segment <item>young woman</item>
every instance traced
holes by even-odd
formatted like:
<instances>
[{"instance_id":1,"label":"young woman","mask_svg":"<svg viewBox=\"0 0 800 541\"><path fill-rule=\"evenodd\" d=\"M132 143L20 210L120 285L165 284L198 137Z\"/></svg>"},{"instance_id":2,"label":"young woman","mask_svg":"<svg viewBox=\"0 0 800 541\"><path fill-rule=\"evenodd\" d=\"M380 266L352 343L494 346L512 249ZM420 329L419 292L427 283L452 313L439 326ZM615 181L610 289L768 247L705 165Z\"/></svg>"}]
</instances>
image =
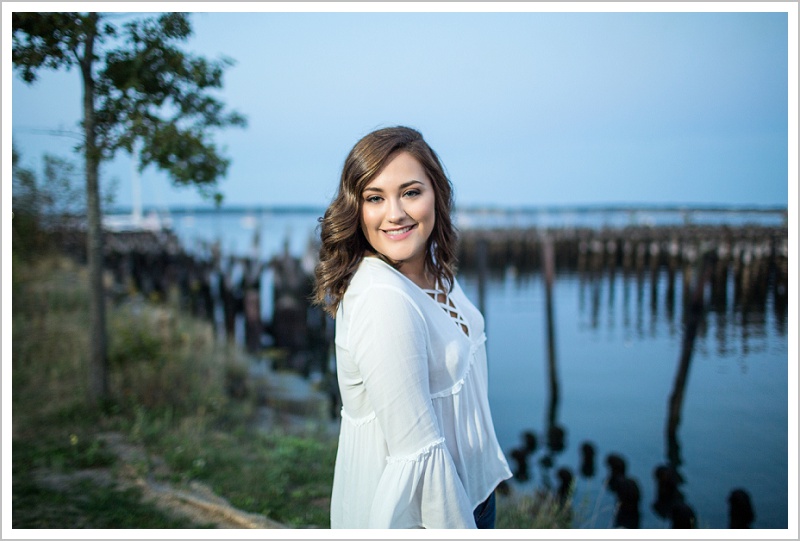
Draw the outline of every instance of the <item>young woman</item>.
<instances>
[{"instance_id":1,"label":"young woman","mask_svg":"<svg viewBox=\"0 0 800 541\"><path fill-rule=\"evenodd\" d=\"M483 316L466 298L455 277L456 234L451 221L452 187L437 156L418 132L405 126L377 130L360 139L346 158L337 194L322 219L320 261L316 271L316 301L334 317L337 372L343 407L331 502L331 528L494 528L494 488L512 475L495 436L487 395L487 369Z\"/></svg>"}]
</instances>

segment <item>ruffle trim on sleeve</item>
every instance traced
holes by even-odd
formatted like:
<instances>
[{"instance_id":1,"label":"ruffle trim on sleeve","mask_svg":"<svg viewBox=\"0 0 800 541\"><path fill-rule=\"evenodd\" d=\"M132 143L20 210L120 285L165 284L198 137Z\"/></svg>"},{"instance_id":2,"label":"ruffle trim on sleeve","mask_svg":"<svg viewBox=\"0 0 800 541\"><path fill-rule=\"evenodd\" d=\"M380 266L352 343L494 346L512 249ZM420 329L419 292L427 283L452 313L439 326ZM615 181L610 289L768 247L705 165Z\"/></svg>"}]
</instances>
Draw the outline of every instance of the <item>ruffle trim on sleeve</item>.
<instances>
[{"instance_id":1,"label":"ruffle trim on sleeve","mask_svg":"<svg viewBox=\"0 0 800 541\"><path fill-rule=\"evenodd\" d=\"M377 418L376 414L374 411L363 417L359 418L355 418L351 416L342 407L341 412L341 417L352 425L358 427L373 421Z\"/></svg>"},{"instance_id":2,"label":"ruffle trim on sleeve","mask_svg":"<svg viewBox=\"0 0 800 541\"><path fill-rule=\"evenodd\" d=\"M440 438L416 452L412 454L398 457L392 456L387 457L387 463L393 463L415 461L423 461L434 449L443 445L445 441L445 438Z\"/></svg>"},{"instance_id":3,"label":"ruffle trim on sleeve","mask_svg":"<svg viewBox=\"0 0 800 541\"><path fill-rule=\"evenodd\" d=\"M413 455L402 457L390 457L375 492L370 514L369 528L475 528L472 506L442 437Z\"/></svg>"}]
</instances>

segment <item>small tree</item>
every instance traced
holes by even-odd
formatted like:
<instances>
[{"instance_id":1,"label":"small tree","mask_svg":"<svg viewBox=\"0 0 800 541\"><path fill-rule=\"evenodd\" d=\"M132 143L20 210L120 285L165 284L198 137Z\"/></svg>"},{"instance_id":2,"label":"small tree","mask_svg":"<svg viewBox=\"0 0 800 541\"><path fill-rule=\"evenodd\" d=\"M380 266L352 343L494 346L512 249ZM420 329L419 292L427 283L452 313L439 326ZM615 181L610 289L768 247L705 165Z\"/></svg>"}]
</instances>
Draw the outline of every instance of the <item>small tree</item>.
<instances>
[{"instance_id":1,"label":"small tree","mask_svg":"<svg viewBox=\"0 0 800 541\"><path fill-rule=\"evenodd\" d=\"M38 70L78 67L83 87L82 152L85 161L87 242L90 282L91 347L89 373L90 400L98 404L108 398L105 296L102 279L103 259L102 229L99 186L99 165L121 149L131 152L138 141L140 170L152 164L167 172L176 185L195 185L203 195L220 203L222 196L216 189L217 182L227 171L229 160L221 155L209 134L211 129L245 125L245 119L238 113L225 111L224 105L208 92L221 87L223 70L231 64L231 60L211 61L186 53L177 46L192 34L188 16L182 13L166 13L154 18L137 19L119 26L99 13L16 13L12 14L12 59L23 80L29 84L35 81Z\"/></svg>"},{"instance_id":2,"label":"small tree","mask_svg":"<svg viewBox=\"0 0 800 541\"><path fill-rule=\"evenodd\" d=\"M85 205L80 197L81 192L76 183L79 176L77 169L71 161L48 154L43 155L43 174L39 176L21 164L21 155L12 143L12 194L14 252L22 257L27 258L52 247L59 233L70 226L75 217L85 212Z\"/></svg>"},{"instance_id":3,"label":"small tree","mask_svg":"<svg viewBox=\"0 0 800 541\"><path fill-rule=\"evenodd\" d=\"M34 172L21 164L21 157L16 147L12 145L12 188L13 198L12 202L13 214L12 227L13 249L15 254L26 257L34 250L40 250L44 244L39 217L41 212L40 207L39 187Z\"/></svg>"}]
</instances>

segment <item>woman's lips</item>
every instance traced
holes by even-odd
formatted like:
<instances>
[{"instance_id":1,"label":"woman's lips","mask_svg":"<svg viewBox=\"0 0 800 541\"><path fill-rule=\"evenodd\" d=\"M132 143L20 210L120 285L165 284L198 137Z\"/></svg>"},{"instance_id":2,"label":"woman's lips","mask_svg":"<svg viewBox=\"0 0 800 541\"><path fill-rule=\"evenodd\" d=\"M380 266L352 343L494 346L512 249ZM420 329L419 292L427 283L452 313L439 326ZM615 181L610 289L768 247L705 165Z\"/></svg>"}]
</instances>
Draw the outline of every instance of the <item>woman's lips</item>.
<instances>
[{"instance_id":1,"label":"woman's lips","mask_svg":"<svg viewBox=\"0 0 800 541\"><path fill-rule=\"evenodd\" d=\"M411 233L416 226L415 224L404 227L390 230L381 230L387 238L398 241L407 238Z\"/></svg>"}]
</instances>

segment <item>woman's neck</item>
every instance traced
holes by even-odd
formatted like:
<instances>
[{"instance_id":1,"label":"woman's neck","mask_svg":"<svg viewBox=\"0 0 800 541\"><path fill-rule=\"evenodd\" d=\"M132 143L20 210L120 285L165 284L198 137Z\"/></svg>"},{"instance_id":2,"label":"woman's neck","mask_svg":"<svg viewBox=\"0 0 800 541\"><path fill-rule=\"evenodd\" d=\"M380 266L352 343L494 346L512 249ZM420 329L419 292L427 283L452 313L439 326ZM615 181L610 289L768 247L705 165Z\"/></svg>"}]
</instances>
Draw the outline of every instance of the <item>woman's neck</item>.
<instances>
[{"instance_id":1,"label":"woman's neck","mask_svg":"<svg viewBox=\"0 0 800 541\"><path fill-rule=\"evenodd\" d=\"M382 258L388 263L392 264L398 271L422 289L435 289L436 285L436 278L427 271L424 260L416 262L407 261L398 263ZM375 252L368 250L364 253L365 257L379 257Z\"/></svg>"},{"instance_id":2,"label":"woman's neck","mask_svg":"<svg viewBox=\"0 0 800 541\"><path fill-rule=\"evenodd\" d=\"M435 289L436 281L434 277L427 271L424 264L411 267L404 263L400 265L398 270L405 276L419 287L422 289Z\"/></svg>"}]
</instances>

